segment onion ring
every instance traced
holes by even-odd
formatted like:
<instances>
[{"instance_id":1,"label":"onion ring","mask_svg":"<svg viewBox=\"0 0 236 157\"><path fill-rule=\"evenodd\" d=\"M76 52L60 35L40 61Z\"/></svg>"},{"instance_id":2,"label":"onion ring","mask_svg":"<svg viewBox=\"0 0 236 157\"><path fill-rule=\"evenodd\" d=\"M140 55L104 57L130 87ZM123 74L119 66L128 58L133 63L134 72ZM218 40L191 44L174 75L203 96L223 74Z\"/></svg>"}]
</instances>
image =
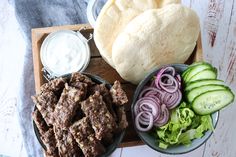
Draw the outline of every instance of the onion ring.
<instances>
[{"instance_id":1,"label":"onion ring","mask_svg":"<svg viewBox=\"0 0 236 157\"><path fill-rule=\"evenodd\" d=\"M160 127L164 125L168 122L169 118L169 111L164 103L161 107L162 112L160 118L156 121L154 121L154 125Z\"/></svg>"},{"instance_id":2,"label":"onion ring","mask_svg":"<svg viewBox=\"0 0 236 157\"><path fill-rule=\"evenodd\" d=\"M136 116L135 121L135 125L138 130L144 132L151 130L153 126L153 115L152 114L148 112L143 111L141 112ZM146 128L145 126L145 128L140 125L140 116L145 113L149 114L149 122L147 126ZM146 125L145 123L144 125Z\"/></svg>"},{"instance_id":3,"label":"onion ring","mask_svg":"<svg viewBox=\"0 0 236 157\"><path fill-rule=\"evenodd\" d=\"M180 104L182 98L181 87L181 77L180 75L176 73L175 69L172 67L167 67L163 68L157 73L156 78L149 83L149 86L145 86L138 96L138 100L135 105L134 107L135 119L135 124L138 130L141 131L149 131L153 125L157 127L159 127L164 125L169 122L168 121L170 117L170 110L176 107ZM140 126L140 124L144 126L147 126L145 127Z\"/></svg>"}]
</instances>

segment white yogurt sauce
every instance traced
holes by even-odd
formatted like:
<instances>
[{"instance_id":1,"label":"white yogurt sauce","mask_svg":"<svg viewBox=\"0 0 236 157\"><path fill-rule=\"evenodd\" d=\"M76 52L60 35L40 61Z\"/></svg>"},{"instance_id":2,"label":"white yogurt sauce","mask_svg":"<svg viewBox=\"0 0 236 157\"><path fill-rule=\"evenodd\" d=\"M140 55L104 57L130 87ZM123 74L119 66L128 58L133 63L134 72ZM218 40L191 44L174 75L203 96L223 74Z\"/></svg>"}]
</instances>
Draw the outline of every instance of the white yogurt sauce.
<instances>
[{"instance_id":1,"label":"white yogurt sauce","mask_svg":"<svg viewBox=\"0 0 236 157\"><path fill-rule=\"evenodd\" d=\"M41 49L41 59L43 64L48 71L52 73L56 76L59 76L78 71L82 71L85 67L89 61L90 55L90 54L86 39L81 39L82 34L76 34L75 32L71 31L60 31L49 35L47 39L44 42Z\"/></svg>"}]
</instances>

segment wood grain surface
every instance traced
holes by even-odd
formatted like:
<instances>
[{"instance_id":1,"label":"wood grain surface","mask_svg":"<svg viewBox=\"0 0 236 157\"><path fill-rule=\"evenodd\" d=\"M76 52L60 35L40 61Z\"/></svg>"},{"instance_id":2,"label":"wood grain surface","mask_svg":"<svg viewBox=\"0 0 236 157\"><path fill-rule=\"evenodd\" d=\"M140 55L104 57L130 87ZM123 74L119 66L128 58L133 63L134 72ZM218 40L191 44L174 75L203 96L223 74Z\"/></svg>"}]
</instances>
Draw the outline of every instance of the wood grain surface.
<instances>
[{"instance_id":1,"label":"wood grain surface","mask_svg":"<svg viewBox=\"0 0 236 157\"><path fill-rule=\"evenodd\" d=\"M236 93L236 31L236 0L209 0L205 1L197 0L183 0L182 2L196 11L199 16L201 24L203 55L203 59L213 64L218 70L219 78L225 81L230 86L232 90ZM209 139L205 145L202 156L205 157L236 157L236 151L235 147L236 143L236 136L235 132L236 128L236 124L234 121L235 117L236 106L235 102L224 109L220 111L220 116L218 124L213 136Z\"/></svg>"},{"instance_id":2,"label":"wood grain surface","mask_svg":"<svg viewBox=\"0 0 236 157\"><path fill-rule=\"evenodd\" d=\"M85 72L91 73L95 75L97 75L111 83L112 83L116 80L119 80L122 84L122 86L126 92L128 96L129 100L128 105L126 105L127 116L129 124L129 127L128 127L124 138L120 146L121 147L135 146L138 145L143 144L140 140L135 131L132 122L131 113L130 109L132 101L133 94L136 88L136 86L127 82L121 78L115 69L114 69L104 61L100 55L98 50L95 45L93 40L89 40L89 45L91 49L91 59L89 64ZM45 83L43 78L42 67L43 67L40 58L40 49L43 41L48 34L59 30L76 30L74 31L82 30L80 31L85 37L89 38L89 34L93 34L93 29L88 25L74 25L70 26L64 26L56 27L40 28L32 29L32 49L34 63L35 85L37 94L38 93L42 84ZM188 62L192 62L194 60L203 58L202 57L201 41L199 37L198 44L193 53L189 59Z\"/></svg>"}]
</instances>

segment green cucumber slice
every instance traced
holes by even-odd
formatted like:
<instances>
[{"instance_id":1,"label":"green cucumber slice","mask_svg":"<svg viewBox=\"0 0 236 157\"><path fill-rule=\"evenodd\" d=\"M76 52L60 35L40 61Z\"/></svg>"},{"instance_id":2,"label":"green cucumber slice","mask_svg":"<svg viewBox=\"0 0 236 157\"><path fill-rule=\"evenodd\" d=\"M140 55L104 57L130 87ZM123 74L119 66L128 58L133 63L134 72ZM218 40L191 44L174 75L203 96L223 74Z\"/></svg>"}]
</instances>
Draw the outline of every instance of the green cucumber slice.
<instances>
[{"instance_id":1,"label":"green cucumber slice","mask_svg":"<svg viewBox=\"0 0 236 157\"><path fill-rule=\"evenodd\" d=\"M193 64L189 65L187 69L182 73L182 78L185 78L187 76L188 72L189 72L193 69L192 68L198 65L205 64L210 64L203 61L198 61L200 62L194 62Z\"/></svg>"},{"instance_id":2,"label":"green cucumber slice","mask_svg":"<svg viewBox=\"0 0 236 157\"><path fill-rule=\"evenodd\" d=\"M192 107L193 109L197 114L204 115L210 114L223 108L228 105L234 101L234 94L230 91L232 90L226 89L228 90L220 90L210 91L202 94L198 96L193 100Z\"/></svg>"},{"instance_id":3,"label":"green cucumber slice","mask_svg":"<svg viewBox=\"0 0 236 157\"><path fill-rule=\"evenodd\" d=\"M221 80L209 79L205 79L203 80L199 80L191 82L186 85L185 91L187 92L193 89L194 88L206 85L210 85L210 84L214 85L212 84L217 85L224 85L224 82Z\"/></svg>"},{"instance_id":4,"label":"green cucumber slice","mask_svg":"<svg viewBox=\"0 0 236 157\"><path fill-rule=\"evenodd\" d=\"M193 64L189 65L187 69L182 73L182 77L185 77L188 72L195 66L200 64L204 64L206 63L201 61L199 62L194 62Z\"/></svg>"},{"instance_id":5,"label":"green cucumber slice","mask_svg":"<svg viewBox=\"0 0 236 157\"><path fill-rule=\"evenodd\" d=\"M185 79L185 82L189 82L190 79L195 75L204 70L208 69L212 69L213 67L209 64L201 64L197 65L192 68L191 69Z\"/></svg>"},{"instance_id":6,"label":"green cucumber slice","mask_svg":"<svg viewBox=\"0 0 236 157\"><path fill-rule=\"evenodd\" d=\"M191 91L187 92L186 96L188 101L189 102L191 103L195 98L203 93L210 91L224 89L228 89L228 87L221 85L206 85L198 87L192 89Z\"/></svg>"},{"instance_id":7,"label":"green cucumber slice","mask_svg":"<svg viewBox=\"0 0 236 157\"><path fill-rule=\"evenodd\" d=\"M196 74L190 78L188 82L197 81L195 80L210 79L216 79L217 77L217 73L215 69L208 69L204 70Z\"/></svg>"},{"instance_id":8,"label":"green cucumber slice","mask_svg":"<svg viewBox=\"0 0 236 157\"><path fill-rule=\"evenodd\" d=\"M185 70L182 75L182 78L185 80L188 74L191 70L193 68L189 68Z\"/></svg>"}]
</instances>

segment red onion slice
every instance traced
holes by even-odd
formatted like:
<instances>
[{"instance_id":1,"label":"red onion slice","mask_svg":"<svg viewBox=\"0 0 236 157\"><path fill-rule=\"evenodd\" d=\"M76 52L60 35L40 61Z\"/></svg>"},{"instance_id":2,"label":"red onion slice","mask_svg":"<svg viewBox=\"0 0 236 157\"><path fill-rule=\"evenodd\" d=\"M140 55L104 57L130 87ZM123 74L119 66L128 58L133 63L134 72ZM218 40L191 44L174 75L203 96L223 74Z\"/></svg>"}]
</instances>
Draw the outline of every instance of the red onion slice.
<instances>
[{"instance_id":1,"label":"red onion slice","mask_svg":"<svg viewBox=\"0 0 236 157\"><path fill-rule=\"evenodd\" d=\"M145 86L143 90L140 93L137 101L134 107L135 119L135 123L138 130L142 131L146 131L150 130L153 125L159 127L164 125L169 122L168 121L170 116L169 110L175 108L180 102L182 98L181 87L181 79L180 75L176 73L175 69L172 67L165 67L160 70L156 76L155 80L152 80L149 87ZM140 124L144 126L147 126L145 127L140 126ZM152 122L149 121L152 120Z\"/></svg>"},{"instance_id":2,"label":"red onion slice","mask_svg":"<svg viewBox=\"0 0 236 157\"><path fill-rule=\"evenodd\" d=\"M160 127L164 125L168 122L169 118L169 111L164 103L161 107L161 111L162 111L160 118L158 120L154 121L154 125Z\"/></svg>"},{"instance_id":3,"label":"red onion slice","mask_svg":"<svg viewBox=\"0 0 236 157\"><path fill-rule=\"evenodd\" d=\"M153 115L152 114L148 112L143 111L141 112L136 116L135 121L135 125L138 130L144 132L151 130L153 126ZM143 116L141 115L145 113L147 113L149 116L149 122L147 126L148 127L142 127L140 124L140 116ZM143 124L146 125L146 124L147 123Z\"/></svg>"},{"instance_id":4,"label":"red onion slice","mask_svg":"<svg viewBox=\"0 0 236 157\"><path fill-rule=\"evenodd\" d=\"M147 111L151 113L155 119L159 117L160 115L160 110L161 112L160 105L160 101L156 101L159 99L154 100L156 99L149 97L144 97L140 99L136 102L134 109L135 115L137 115L141 112L143 111Z\"/></svg>"},{"instance_id":5,"label":"red onion slice","mask_svg":"<svg viewBox=\"0 0 236 157\"><path fill-rule=\"evenodd\" d=\"M169 93L173 93L176 92L179 87L179 85L175 78L171 75L167 74L163 74L160 79L158 83L161 88L162 89ZM163 82L163 78L164 78L168 79L170 83L169 84L166 80L167 83Z\"/></svg>"},{"instance_id":6,"label":"red onion slice","mask_svg":"<svg viewBox=\"0 0 236 157\"><path fill-rule=\"evenodd\" d=\"M179 89L174 93L169 93L167 92L163 94L162 99L162 103L163 101L164 105L165 103L168 109L172 109L176 107L181 101L182 97L182 94L180 90Z\"/></svg>"},{"instance_id":7,"label":"red onion slice","mask_svg":"<svg viewBox=\"0 0 236 157\"><path fill-rule=\"evenodd\" d=\"M149 87L144 89L143 89L141 93L139 95L139 99L143 97L144 95L145 97L147 93L152 94L150 95L155 94L162 94L162 91L154 87Z\"/></svg>"},{"instance_id":8,"label":"red onion slice","mask_svg":"<svg viewBox=\"0 0 236 157\"><path fill-rule=\"evenodd\" d=\"M169 74L173 76L175 76L175 69L172 67L164 67L166 68L162 68L158 73L156 77L155 83L157 87L159 87L158 83L161 77L164 73Z\"/></svg>"},{"instance_id":9,"label":"red onion slice","mask_svg":"<svg viewBox=\"0 0 236 157\"><path fill-rule=\"evenodd\" d=\"M150 85L150 87L156 87L155 80L153 80Z\"/></svg>"},{"instance_id":10,"label":"red onion slice","mask_svg":"<svg viewBox=\"0 0 236 157\"><path fill-rule=\"evenodd\" d=\"M178 82L179 88L180 90L181 88L181 82L182 80L180 75L178 74L177 73L176 77L175 77Z\"/></svg>"}]
</instances>

